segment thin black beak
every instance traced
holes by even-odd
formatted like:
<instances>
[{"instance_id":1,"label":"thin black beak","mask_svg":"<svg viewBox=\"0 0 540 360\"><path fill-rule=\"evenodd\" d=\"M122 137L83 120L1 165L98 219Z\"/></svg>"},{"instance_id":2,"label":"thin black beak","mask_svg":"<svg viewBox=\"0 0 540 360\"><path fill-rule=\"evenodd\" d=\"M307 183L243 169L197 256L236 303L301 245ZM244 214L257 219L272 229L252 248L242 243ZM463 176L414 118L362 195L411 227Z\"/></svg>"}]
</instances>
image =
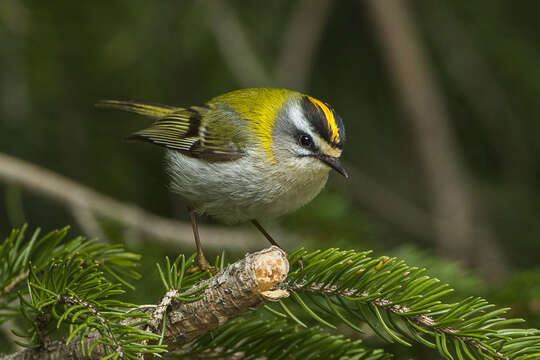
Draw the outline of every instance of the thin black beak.
<instances>
[{"instance_id":1,"label":"thin black beak","mask_svg":"<svg viewBox=\"0 0 540 360\"><path fill-rule=\"evenodd\" d=\"M316 157L335 170L340 174L346 178L349 178L349 175L339 162L337 158L321 154Z\"/></svg>"}]
</instances>

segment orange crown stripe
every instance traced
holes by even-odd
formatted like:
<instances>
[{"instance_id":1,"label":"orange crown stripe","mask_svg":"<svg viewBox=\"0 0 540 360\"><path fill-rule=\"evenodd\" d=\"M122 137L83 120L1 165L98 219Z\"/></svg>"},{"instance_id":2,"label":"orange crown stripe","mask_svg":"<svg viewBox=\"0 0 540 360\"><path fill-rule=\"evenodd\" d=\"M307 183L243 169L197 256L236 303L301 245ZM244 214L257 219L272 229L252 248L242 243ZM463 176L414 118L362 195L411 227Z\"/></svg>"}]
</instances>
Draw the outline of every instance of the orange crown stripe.
<instances>
[{"instance_id":1,"label":"orange crown stripe","mask_svg":"<svg viewBox=\"0 0 540 360\"><path fill-rule=\"evenodd\" d=\"M321 101L311 97L308 98L316 105L316 106L322 110L326 118L328 124L328 128L330 132L331 136L331 142L340 141L339 132L339 130L336 123L335 118L332 111L322 102Z\"/></svg>"}]
</instances>

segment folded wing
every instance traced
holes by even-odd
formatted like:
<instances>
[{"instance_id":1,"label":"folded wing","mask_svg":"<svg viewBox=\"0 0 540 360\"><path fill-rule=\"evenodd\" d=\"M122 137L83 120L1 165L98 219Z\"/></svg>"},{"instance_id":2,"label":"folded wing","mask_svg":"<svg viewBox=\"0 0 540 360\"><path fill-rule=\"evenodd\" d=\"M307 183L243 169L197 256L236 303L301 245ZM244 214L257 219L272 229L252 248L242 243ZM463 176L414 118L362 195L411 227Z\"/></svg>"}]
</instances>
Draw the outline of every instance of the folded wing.
<instances>
[{"instance_id":1,"label":"folded wing","mask_svg":"<svg viewBox=\"0 0 540 360\"><path fill-rule=\"evenodd\" d=\"M229 161L237 159L243 155L239 145L244 139L238 128L233 122L232 118L221 111L217 111L209 106L183 108L170 106L132 101L104 100L97 104L97 106L117 109L151 117L158 119L150 126L127 137L130 139L146 141L173 150L179 151L185 155L206 160L210 162Z\"/></svg>"}]
</instances>

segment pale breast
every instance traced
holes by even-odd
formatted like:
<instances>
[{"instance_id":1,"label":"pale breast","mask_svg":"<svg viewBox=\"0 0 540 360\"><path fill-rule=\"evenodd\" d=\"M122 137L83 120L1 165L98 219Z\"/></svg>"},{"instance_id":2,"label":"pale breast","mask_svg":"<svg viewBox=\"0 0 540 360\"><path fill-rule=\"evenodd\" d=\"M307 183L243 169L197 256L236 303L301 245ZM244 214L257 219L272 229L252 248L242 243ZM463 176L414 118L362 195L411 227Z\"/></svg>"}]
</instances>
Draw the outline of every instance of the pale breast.
<instances>
[{"instance_id":1,"label":"pale breast","mask_svg":"<svg viewBox=\"0 0 540 360\"><path fill-rule=\"evenodd\" d=\"M315 197L324 186L327 180L329 169L325 166L319 166L307 168L287 168L286 165L279 166L259 161L253 161L253 157L246 156L232 162L210 163L185 156L177 152L170 151L167 155L169 162L169 170L172 190L178 193L188 204L196 209L201 213L206 213L226 222L231 223L274 217L293 211L304 205Z\"/></svg>"}]
</instances>

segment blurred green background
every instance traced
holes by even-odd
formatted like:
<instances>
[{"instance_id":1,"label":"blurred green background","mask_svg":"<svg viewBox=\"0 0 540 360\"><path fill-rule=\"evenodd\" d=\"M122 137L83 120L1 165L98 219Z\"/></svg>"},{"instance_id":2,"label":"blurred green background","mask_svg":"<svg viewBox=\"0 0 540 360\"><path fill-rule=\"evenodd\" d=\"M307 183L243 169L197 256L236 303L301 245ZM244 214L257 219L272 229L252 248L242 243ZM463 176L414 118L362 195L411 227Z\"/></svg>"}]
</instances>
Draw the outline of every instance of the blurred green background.
<instances>
[{"instance_id":1,"label":"blurred green background","mask_svg":"<svg viewBox=\"0 0 540 360\"><path fill-rule=\"evenodd\" d=\"M185 206L168 191L161 148L123 141L124 136L149 124L146 118L94 108L95 101L108 98L135 99L180 106L201 104L220 93L243 87L287 87L303 91L332 104L344 120L348 135L343 159L352 176L349 182L334 175L318 199L296 213L263 222L290 247L375 249L376 253L400 256L413 264L427 266L431 273L456 286L458 295L485 295L491 302L514 306L514 315L528 317L532 327L540 325L540 73L540 24L538 17L540 2L495 0L333 1L329 0L273 1L167 1L115 0L99 2L0 0L0 152L44 167L125 203L137 205L152 213L186 222ZM146 254L142 270L148 277L135 295L142 302L152 301L159 293L154 262L163 255L194 251L194 245L156 245L155 239L136 236L124 226L97 215L94 228L88 226L70 209L14 181L6 182L4 162L0 161L0 228L3 235L24 222L47 230L72 223L74 233L106 237L108 241L125 242L131 249ZM234 257L243 253L226 243L206 249L211 258L225 248ZM246 224L238 227L251 232L261 248L267 245L263 237ZM203 224L216 224L212 219L203 218Z\"/></svg>"}]
</instances>

